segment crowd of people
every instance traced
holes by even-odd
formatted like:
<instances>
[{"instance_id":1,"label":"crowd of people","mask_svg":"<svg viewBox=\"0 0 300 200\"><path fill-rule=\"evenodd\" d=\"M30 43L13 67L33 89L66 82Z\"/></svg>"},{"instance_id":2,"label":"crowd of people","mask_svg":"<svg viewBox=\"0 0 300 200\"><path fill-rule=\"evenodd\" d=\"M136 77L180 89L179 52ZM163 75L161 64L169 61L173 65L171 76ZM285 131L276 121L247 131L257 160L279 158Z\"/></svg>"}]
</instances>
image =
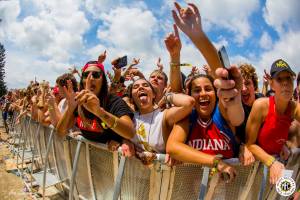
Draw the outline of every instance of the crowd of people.
<instances>
[{"instance_id":1,"label":"crowd of people","mask_svg":"<svg viewBox=\"0 0 300 200\"><path fill-rule=\"evenodd\" d=\"M213 173L217 172L228 173L230 182L237 175L234 167L224 162L223 159L238 157L243 165L247 166L258 160L264 163L270 170L270 183L275 184L285 169L284 164L290 154L290 148L300 148L300 73L296 74L290 67L286 61L279 59L270 64L271 68L269 73L265 72L263 79L263 88L259 89L258 84L258 78L255 67L246 63L228 68L224 68L216 49L206 35L202 28L200 15L198 9L194 4L189 4L185 9L175 2L175 8L172 12L174 21L173 32L167 35L165 39L165 45L170 57L170 73L168 77L164 72L164 68L158 59L156 69L146 78L138 67L140 59L133 59L132 63L123 71L119 66L120 57L111 62L114 74L105 73L103 62L106 58L106 51L100 54L97 60L87 62L82 68L81 73L75 69L58 77L55 86L51 87L48 82L31 82L27 89L21 89L10 91L1 101L4 122L11 111L18 112L17 123L26 115L46 126L52 125L61 137L80 131L83 137L89 140L108 144L109 149L114 150L121 146L124 156L137 156L147 165L155 156L143 157L140 153L144 151L167 154L166 161L170 166L182 162L194 163L211 166ZM193 67L190 74L186 77L181 71L181 49L182 45L179 35L180 30L186 35L205 58L207 65L201 68ZM294 81L297 76L296 86L294 89Z\"/></svg>"}]
</instances>

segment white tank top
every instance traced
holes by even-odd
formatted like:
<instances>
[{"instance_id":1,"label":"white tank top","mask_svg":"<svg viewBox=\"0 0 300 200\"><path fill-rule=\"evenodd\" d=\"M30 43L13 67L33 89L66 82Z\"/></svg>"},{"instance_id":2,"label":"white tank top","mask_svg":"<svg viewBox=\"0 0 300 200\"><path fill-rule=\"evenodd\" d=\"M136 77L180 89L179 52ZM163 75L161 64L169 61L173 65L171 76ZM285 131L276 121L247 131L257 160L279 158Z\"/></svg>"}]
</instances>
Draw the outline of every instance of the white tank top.
<instances>
[{"instance_id":1,"label":"white tank top","mask_svg":"<svg viewBox=\"0 0 300 200\"><path fill-rule=\"evenodd\" d=\"M154 151L158 153L165 153L165 146L163 138L162 125L164 112L162 112L158 109L157 109L153 111L153 112L141 115L137 112L134 113L134 123L136 131L135 135L131 140L135 145L147 151Z\"/></svg>"}]
</instances>

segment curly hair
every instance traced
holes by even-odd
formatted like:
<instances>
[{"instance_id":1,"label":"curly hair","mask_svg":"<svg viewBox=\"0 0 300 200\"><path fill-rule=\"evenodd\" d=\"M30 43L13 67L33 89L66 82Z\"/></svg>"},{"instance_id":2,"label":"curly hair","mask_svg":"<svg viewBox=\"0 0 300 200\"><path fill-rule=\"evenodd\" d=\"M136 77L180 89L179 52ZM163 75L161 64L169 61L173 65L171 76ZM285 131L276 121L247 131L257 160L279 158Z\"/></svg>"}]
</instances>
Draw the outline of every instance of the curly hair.
<instances>
[{"instance_id":1,"label":"curly hair","mask_svg":"<svg viewBox=\"0 0 300 200\"><path fill-rule=\"evenodd\" d=\"M250 79L252 80L255 90L257 90L258 86L258 79L255 68L250 64L244 63L239 66L239 68L241 72L242 77L247 80Z\"/></svg>"}]
</instances>

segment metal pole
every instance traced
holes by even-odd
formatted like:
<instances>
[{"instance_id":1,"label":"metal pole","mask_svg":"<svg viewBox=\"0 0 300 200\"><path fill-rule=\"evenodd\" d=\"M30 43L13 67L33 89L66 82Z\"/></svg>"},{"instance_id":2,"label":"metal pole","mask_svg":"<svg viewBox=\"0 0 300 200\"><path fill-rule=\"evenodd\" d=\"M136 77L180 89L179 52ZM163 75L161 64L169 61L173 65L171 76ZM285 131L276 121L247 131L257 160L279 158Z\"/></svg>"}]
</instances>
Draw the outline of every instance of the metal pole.
<instances>
[{"instance_id":1,"label":"metal pole","mask_svg":"<svg viewBox=\"0 0 300 200\"><path fill-rule=\"evenodd\" d=\"M75 181L76 177L77 169L79 158L80 152L82 141L79 140L77 146L75 155L74 159L72 172L70 184L69 196L69 200L72 200L73 198L73 193Z\"/></svg>"},{"instance_id":2,"label":"metal pole","mask_svg":"<svg viewBox=\"0 0 300 200\"><path fill-rule=\"evenodd\" d=\"M43 191L42 190L43 200L44 200L45 196L45 192L46 178L48 162L48 157L50 150L51 146L51 142L52 144L53 142L54 129L52 129L51 132L47 146L47 148L45 158L44 168L43 175L43 183L42 187Z\"/></svg>"},{"instance_id":3,"label":"metal pole","mask_svg":"<svg viewBox=\"0 0 300 200\"><path fill-rule=\"evenodd\" d=\"M87 143L85 143L86 149L86 159L87 167L88 175L90 186L91 191L93 198L93 200L94 200L98 199L96 197L96 193L94 187L92 176L91 169L90 157L89 144Z\"/></svg>"},{"instance_id":4,"label":"metal pole","mask_svg":"<svg viewBox=\"0 0 300 200\"><path fill-rule=\"evenodd\" d=\"M122 180L124 172L126 160L126 157L124 156L122 156L120 162L118 170L118 175L117 175L115 187L114 186L113 200L118 200L119 196L120 196Z\"/></svg>"}]
</instances>

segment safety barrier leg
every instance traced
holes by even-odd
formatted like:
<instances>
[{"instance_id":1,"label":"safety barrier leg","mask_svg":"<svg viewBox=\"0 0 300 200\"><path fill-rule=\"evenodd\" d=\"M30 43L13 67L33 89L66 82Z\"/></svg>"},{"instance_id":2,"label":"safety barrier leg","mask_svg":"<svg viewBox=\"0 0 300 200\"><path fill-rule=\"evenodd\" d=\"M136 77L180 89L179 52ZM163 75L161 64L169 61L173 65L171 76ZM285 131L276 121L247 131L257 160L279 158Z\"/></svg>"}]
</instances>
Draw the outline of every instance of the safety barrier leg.
<instances>
[{"instance_id":1,"label":"safety barrier leg","mask_svg":"<svg viewBox=\"0 0 300 200\"><path fill-rule=\"evenodd\" d=\"M126 161L126 157L124 156L122 156L120 161L118 173L116 180L115 186L114 187L113 200L118 200L121 190L122 179L124 174L125 165Z\"/></svg>"},{"instance_id":2,"label":"safety barrier leg","mask_svg":"<svg viewBox=\"0 0 300 200\"><path fill-rule=\"evenodd\" d=\"M85 144L86 150L86 159L87 167L88 175L90 186L91 192L93 199L94 200L98 199L96 197L96 191L95 191L92 177L91 168L90 155L89 144L87 143Z\"/></svg>"},{"instance_id":3,"label":"safety barrier leg","mask_svg":"<svg viewBox=\"0 0 300 200\"><path fill-rule=\"evenodd\" d=\"M48 157L50 150L50 149L52 145L51 145L53 142L54 129L52 129L51 132L50 137L48 142L47 147L45 158L43 178L43 182L42 189L43 200L45 199L45 193L46 177L48 165Z\"/></svg>"},{"instance_id":4,"label":"safety barrier leg","mask_svg":"<svg viewBox=\"0 0 300 200\"><path fill-rule=\"evenodd\" d=\"M26 147L27 137L26 138L27 133L25 132L29 131L29 127L31 122L31 120L30 118L27 126L27 131L25 126L25 130L23 134L23 139L24 137L23 142L23 143L22 147L23 145L22 153L21 168L21 175L22 177L24 172L23 169L24 163L24 159Z\"/></svg>"},{"instance_id":5,"label":"safety barrier leg","mask_svg":"<svg viewBox=\"0 0 300 200\"><path fill-rule=\"evenodd\" d=\"M72 172L70 184L69 196L69 200L72 200L73 198L73 194L74 186L76 178L77 169L79 158L80 152L82 141L78 141L78 142L75 155L74 159Z\"/></svg>"},{"instance_id":6,"label":"safety barrier leg","mask_svg":"<svg viewBox=\"0 0 300 200\"><path fill-rule=\"evenodd\" d=\"M209 174L209 170L211 170L207 167L203 167L203 174L201 182L200 190L198 198L198 200L203 200L207 191L208 180Z\"/></svg>"},{"instance_id":7,"label":"safety barrier leg","mask_svg":"<svg viewBox=\"0 0 300 200\"><path fill-rule=\"evenodd\" d=\"M261 184L261 187L259 193L259 200L263 200L264 192L266 188L267 178L268 173L268 169L267 166L263 165L263 176Z\"/></svg>"}]
</instances>

